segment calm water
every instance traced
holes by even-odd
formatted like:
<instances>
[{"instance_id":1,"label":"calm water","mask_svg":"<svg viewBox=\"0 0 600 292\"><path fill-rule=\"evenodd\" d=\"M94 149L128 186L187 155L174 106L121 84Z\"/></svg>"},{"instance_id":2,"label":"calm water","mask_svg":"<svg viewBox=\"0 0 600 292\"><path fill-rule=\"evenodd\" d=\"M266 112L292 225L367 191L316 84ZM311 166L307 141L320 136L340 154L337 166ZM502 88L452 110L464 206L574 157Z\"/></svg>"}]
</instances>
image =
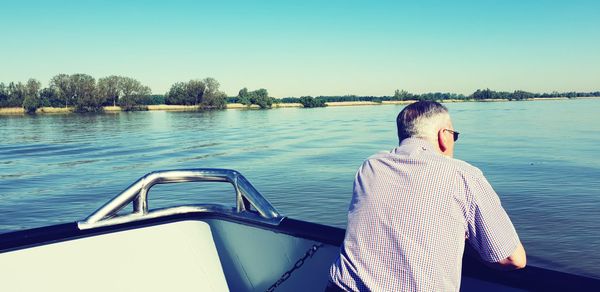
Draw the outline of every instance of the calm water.
<instances>
[{"instance_id":1,"label":"calm water","mask_svg":"<svg viewBox=\"0 0 600 292\"><path fill-rule=\"evenodd\" d=\"M363 160L374 153L396 147L395 117L403 106L334 107L314 109L232 110L203 113L169 112L146 112L86 115L0 116L0 232L74 221L85 217L145 173L161 169L209 167L232 168L240 171L284 214L295 218L344 227L354 173ZM600 100L578 100L527 102L471 103L447 104L453 116L455 128L462 133L454 155L481 168L499 194L518 231L530 257L530 263L564 271L600 277L600 114ZM187 183L182 186L160 185L150 193L151 207L208 201L233 204L234 196L230 189L216 184Z\"/></svg>"}]
</instances>

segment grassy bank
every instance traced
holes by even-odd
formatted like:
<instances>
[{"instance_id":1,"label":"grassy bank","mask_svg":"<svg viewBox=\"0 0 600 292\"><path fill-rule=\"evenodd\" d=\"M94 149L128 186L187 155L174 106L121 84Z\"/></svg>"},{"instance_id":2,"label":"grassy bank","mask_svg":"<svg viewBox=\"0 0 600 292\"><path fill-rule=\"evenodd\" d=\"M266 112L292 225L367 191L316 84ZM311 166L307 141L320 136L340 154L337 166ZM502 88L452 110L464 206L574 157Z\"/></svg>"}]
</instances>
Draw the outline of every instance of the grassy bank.
<instances>
[{"instance_id":1,"label":"grassy bank","mask_svg":"<svg viewBox=\"0 0 600 292\"><path fill-rule=\"evenodd\" d=\"M66 108L62 107L63 108L49 107L41 107L36 110L36 114L59 114L72 113L74 109L70 107ZM25 112L24 108L20 107L13 107L9 108L0 108L0 115L20 115L25 114Z\"/></svg>"}]
</instances>

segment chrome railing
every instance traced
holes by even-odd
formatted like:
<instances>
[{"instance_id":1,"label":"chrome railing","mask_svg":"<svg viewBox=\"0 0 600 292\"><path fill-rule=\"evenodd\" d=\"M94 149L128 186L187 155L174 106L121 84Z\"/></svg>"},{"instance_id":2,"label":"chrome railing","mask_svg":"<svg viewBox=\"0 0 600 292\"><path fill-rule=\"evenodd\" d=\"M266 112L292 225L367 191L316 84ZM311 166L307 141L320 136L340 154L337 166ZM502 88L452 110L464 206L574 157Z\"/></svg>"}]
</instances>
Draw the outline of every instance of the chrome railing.
<instances>
[{"instance_id":1,"label":"chrome railing","mask_svg":"<svg viewBox=\"0 0 600 292\"><path fill-rule=\"evenodd\" d=\"M226 169L186 169L179 170L156 171L143 176L114 198L78 224L80 229L87 229L110 225L118 224L182 213L214 211L247 218L251 218L268 224L279 224L283 218L269 202L237 171ZM148 192L155 184L181 183L179 182L224 182L233 184L236 195L236 208L228 208L223 206L211 204L184 206L149 211L148 204ZM129 214L121 215L116 214L131 202L134 210Z\"/></svg>"}]
</instances>

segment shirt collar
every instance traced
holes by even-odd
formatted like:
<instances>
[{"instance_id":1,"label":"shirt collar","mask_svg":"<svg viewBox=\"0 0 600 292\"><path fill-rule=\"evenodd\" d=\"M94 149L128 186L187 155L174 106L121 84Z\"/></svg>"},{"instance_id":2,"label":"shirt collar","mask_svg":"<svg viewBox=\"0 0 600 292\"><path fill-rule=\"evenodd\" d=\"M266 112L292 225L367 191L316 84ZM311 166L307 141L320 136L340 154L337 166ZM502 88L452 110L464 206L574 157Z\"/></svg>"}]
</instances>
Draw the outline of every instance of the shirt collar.
<instances>
[{"instance_id":1,"label":"shirt collar","mask_svg":"<svg viewBox=\"0 0 600 292\"><path fill-rule=\"evenodd\" d=\"M400 145L394 149L394 153L403 152L424 151L429 151L433 153L437 153L437 152L433 145L428 141L422 138L412 137L403 139Z\"/></svg>"}]
</instances>

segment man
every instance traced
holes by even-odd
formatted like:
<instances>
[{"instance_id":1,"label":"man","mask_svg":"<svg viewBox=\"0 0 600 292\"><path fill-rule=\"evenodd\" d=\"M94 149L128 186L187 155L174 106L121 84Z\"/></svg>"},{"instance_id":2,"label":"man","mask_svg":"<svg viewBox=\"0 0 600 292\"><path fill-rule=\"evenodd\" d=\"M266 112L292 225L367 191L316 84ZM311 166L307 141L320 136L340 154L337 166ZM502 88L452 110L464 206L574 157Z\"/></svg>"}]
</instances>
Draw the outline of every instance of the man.
<instances>
[{"instance_id":1,"label":"man","mask_svg":"<svg viewBox=\"0 0 600 292\"><path fill-rule=\"evenodd\" d=\"M462 257L466 239L483 261L500 269L518 269L526 266L526 256L517 234L497 195L479 169L464 162L453 158L454 146L459 134L453 127L447 108L437 102L421 101L407 106L398 114L397 123L400 146L387 153L374 155L364 162L357 172L354 184L353 197L349 208L347 229L339 257L330 269L330 283L328 290L337 291L459 291L460 286Z\"/></svg>"}]
</instances>

